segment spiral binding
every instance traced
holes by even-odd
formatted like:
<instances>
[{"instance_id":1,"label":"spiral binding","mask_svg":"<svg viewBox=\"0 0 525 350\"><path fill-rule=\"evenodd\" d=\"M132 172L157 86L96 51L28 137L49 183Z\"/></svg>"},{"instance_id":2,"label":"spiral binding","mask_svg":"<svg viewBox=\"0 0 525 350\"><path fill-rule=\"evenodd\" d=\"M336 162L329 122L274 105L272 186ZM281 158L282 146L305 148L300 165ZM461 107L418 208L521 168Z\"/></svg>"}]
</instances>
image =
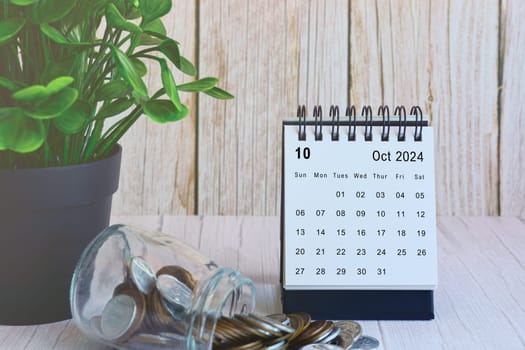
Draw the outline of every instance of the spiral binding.
<instances>
[{"instance_id":1,"label":"spiral binding","mask_svg":"<svg viewBox=\"0 0 525 350\"><path fill-rule=\"evenodd\" d=\"M333 106L333 104L330 108L329 115L331 116L332 120L332 129L331 131L332 141L338 141L339 139L339 107L337 106Z\"/></svg>"},{"instance_id":2,"label":"spiral binding","mask_svg":"<svg viewBox=\"0 0 525 350\"><path fill-rule=\"evenodd\" d=\"M315 122L314 121L315 128L314 133L316 142L322 140L322 110L321 106L315 106L314 109L313 114Z\"/></svg>"},{"instance_id":3,"label":"spiral binding","mask_svg":"<svg viewBox=\"0 0 525 350\"><path fill-rule=\"evenodd\" d=\"M306 139L306 108L303 104L302 106L298 106L297 115L299 119L299 140L301 141L305 141Z\"/></svg>"},{"instance_id":4,"label":"spiral binding","mask_svg":"<svg viewBox=\"0 0 525 350\"><path fill-rule=\"evenodd\" d=\"M330 106L329 113L330 121L323 123L322 114L322 107L318 105L313 108L313 114L314 136L316 141L322 140L323 136L322 129L324 124L329 123L331 127L331 141L339 141L341 133L340 129L347 126L347 137L348 141L356 141L356 131L357 125L364 125L365 129L364 135L365 141L372 141L373 137L372 130L379 125L373 122L373 110L371 106L362 106L361 115L365 122L357 120L356 109L354 105L346 107L345 114L346 122L340 119L340 114L339 107L335 105ZM425 124L423 117L422 109L418 106L412 106L409 115L415 117L415 122L407 122L407 114L405 106L396 106L392 115L398 117L398 121L392 121L390 117L390 108L386 105L380 105L376 114L382 118L380 125L381 129L381 141L387 142L390 138L391 126L396 124L397 128L397 140L401 142L406 140L406 134L407 126L414 126L414 141L418 142L422 141L422 131ZM306 106L300 105L297 110L297 116L299 120L299 141L306 141L306 130L307 124L312 124L306 122Z\"/></svg>"}]
</instances>

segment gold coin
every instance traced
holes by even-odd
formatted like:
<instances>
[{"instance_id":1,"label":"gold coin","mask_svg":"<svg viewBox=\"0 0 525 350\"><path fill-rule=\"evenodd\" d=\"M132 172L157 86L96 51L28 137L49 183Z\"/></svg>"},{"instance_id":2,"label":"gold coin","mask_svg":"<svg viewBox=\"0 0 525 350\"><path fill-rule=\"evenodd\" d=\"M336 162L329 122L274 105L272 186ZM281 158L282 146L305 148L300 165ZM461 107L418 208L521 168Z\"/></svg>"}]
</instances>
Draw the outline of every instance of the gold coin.
<instances>
[{"instance_id":1,"label":"gold coin","mask_svg":"<svg viewBox=\"0 0 525 350\"><path fill-rule=\"evenodd\" d=\"M271 328L267 324L263 323L252 317L241 315L237 315L233 317L248 326L256 330L264 337L281 336L282 334L279 329Z\"/></svg>"},{"instance_id":2,"label":"gold coin","mask_svg":"<svg viewBox=\"0 0 525 350\"><path fill-rule=\"evenodd\" d=\"M153 310L155 314L156 318L161 325L169 328L173 323L173 320L170 314L166 309L163 302L162 301L162 297L160 293L156 288L153 292Z\"/></svg>"},{"instance_id":3,"label":"gold coin","mask_svg":"<svg viewBox=\"0 0 525 350\"><path fill-rule=\"evenodd\" d=\"M310 321L309 315L305 314L293 313L294 314L289 314L288 317L290 320L290 326L295 329L295 332L290 336L289 341L291 342L300 335L303 331L308 325Z\"/></svg>"},{"instance_id":4,"label":"gold coin","mask_svg":"<svg viewBox=\"0 0 525 350\"><path fill-rule=\"evenodd\" d=\"M280 349L286 349L287 347L289 337L290 339L291 334L286 334L282 336L274 338L265 342L265 345L267 349L275 350Z\"/></svg>"},{"instance_id":5,"label":"gold coin","mask_svg":"<svg viewBox=\"0 0 525 350\"><path fill-rule=\"evenodd\" d=\"M223 321L225 324L227 326L240 331L245 334L247 338L250 337L260 337L264 338L268 337L268 333L263 332L258 329L252 327L235 318L224 318Z\"/></svg>"},{"instance_id":6,"label":"gold coin","mask_svg":"<svg viewBox=\"0 0 525 350\"><path fill-rule=\"evenodd\" d=\"M338 327L343 331L345 331L349 334L355 339L361 336L362 332L362 329L359 323L358 323L354 321L347 320L349 321L338 321L334 324Z\"/></svg>"},{"instance_id":7,"label":"gold coin","mask_svg":"<svg viewBox=\"0 0 525 350\"><path fill-rule=\"evenodd\" d=\"M317 320L309 324L300 335L293 339L293 345L298 347L310 344L320 342L324 338L330 335L334 328L333 322L329 321L321 320Z\"/></svg>"},{"instance_id":8,"label":"gold coin","mask_svg":"<svg viewBox=\"0 0 525 350\"><path fill-rule=\"evenodd\" d=\"M192 290L196 287L196 282L191 273L187 270L180 266L176 265L169 265L165 266L158 270L156 275L157 277L163 274L172 276L176 278L181 282L185 284L186 286Z\"/></svg>"},{"instance_id":9,"label":"gold coin","mask_svg":"<svg viewBox=\"0 0 525 350\"><path fill-rule=\"evenodd\" d=\"M233 346L221 347L222 349L235 350L255 350L264 349L266 348L264 344L261 340L256 340L245 344L237 345Z\"/></svg>"},{"instance_id":10,"label":"gold coin","mask_svg":"<svg viewBox=\"0 0 525 350\"><path fill-rule=\"evenodd\" d=\"M127 279L126 280L115 287L113 292L113 296L115 296L123 293L124 291L129 290L137 290L136 286L133 284L131 280Z\"/></svg>"},{"instance_id":11,"label":"gold coin","mask_svg":"<svg viewBox=\"0 0 525 350\"><path fill-rule=\"evenodd\" d=\"M150 292L146 297L146 314L141 330L142 331L146 333L155 332L158 323L155 318L155 312L153 308L154 301L153 296L154 289L150 291Z\"/></svg>"},{"instance_id":12,"label":"gold coin","mask_svg":"<svg viewBox=\"0 0 525 350\"><path fill-rule=\"evenodd\" d=\"M225 318L221 318L218 323L215 330L215 336L224 342L233 343L239 343L247 339L252 339L252 334L245 332L229 322L229 319Z\"/></svg>"},{"instance_id":13,"label":"gold coin","mask_svg":"<svg viewBox=\"0 0 525 350\"><path fill-rule=\"evenodd\" d=\"M290 326L294 328L298 328L294 325L294 322L296 322L299 320L301 320L304 325L309 325L311 322L311 317L308 313L302 312L298 312L300 313L294 313L288 314L288 318L290 318Z\"/></svg>"}]
</instances>

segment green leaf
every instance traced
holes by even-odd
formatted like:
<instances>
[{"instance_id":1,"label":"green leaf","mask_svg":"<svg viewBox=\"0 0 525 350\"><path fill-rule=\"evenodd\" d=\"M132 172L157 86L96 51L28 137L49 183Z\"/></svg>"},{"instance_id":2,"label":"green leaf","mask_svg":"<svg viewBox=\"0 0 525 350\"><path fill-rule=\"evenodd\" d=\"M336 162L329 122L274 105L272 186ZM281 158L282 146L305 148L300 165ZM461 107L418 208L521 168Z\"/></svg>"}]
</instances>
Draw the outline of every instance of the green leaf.
<instances>
[{"instance_id":1,"label":"green leaf","mask_svg":"<svg viewBox=\"0 0 525 350\"><path fill-rule=\"evenodd\" d=\"M178 110L183 110L183 105L178 94L177 87L172 74L168 66L167 62L163 59L159 59L159 63L161 67L161 78L166 95L168 96Z\"/></svg>"},{"instance_id":2,"label":"green leaf","mask_svg":"<svg viewBox=\"0 0 525 350\"><path fill-rule=\"evenodd\" d=\"M175 106L170 100L150 100L143 105L144 112L147 116L153 120L158 123L174 122L182 119L188 115L189 109L184 105L182 105L183 108L179 110Z\"/></svg>"},{"instance_id":3,"label":"green leaf","mask_svg":"<svg viewBox=\"0 0 525 350\"><path fill-rule=\"evenodd\" d=\"M158 47L159 51L160 51L178 68L179 68L181 64L179 47L178 46L177 42L171 39L165 39Z\"/></svg>"},{"instance_id":4,"label":"green leaf","mask_svg":"<svg viewBox=\"0 0 525 350\"><path fill-rule=\"evenodd\" d=\"M170 39L178 45L180 45L181 44L177 41L166 36L166 35L152 31L148 31L144 30L144 33L146 33L157 38L162 39L160 40L165 40Z\"/></svg>"},{"instance_id":5,"label":"green leaf","mask_svg":"<svg viewBox=\"0 0 525 350\"><path fill-rule=\"evenodd\" d=\"M55 42L59 44L73 46L90 46L94 45L94 44L86 42L78 42L72 41L70 40L66 37L56 28L50 25L46 24L41 24L40 27L42 32L48 37Z\"/></svg>"},{"instance_id":6,"label":"green leaf","mask_svg":"<svg viewBox=\"0 0 525 350\"><path fill-rule=\"evenodd\" d=\"M23 111L19 108L0 108L0 150L7 149L21 153L27 153L32 152L41 147L45 140L46 136L46 131L43 121L31 119L25 116Z\"/></svg>"},{"instance_id":7,"label":"green leaf","mask_svg":"<svg viewBox=\"0 0 525 350\"><path fill-rule=\"evenodd\" d=\"M144 32L141 36L138 45L157 45L161 44L166 37L166 29L161 19L156 19L152 21L141 26Z\"/></svg>"},{"instance_id":8,"label":"green leaf","mask_svg":"<svg viewBox=\"0 0 525 350\"><path fill-rule=\"evenodd\" d=\"M117 115L125 111L133 105L133 101L129 99L118 99L108 104L104 105L98 112L95 118L97 120L103 119Z\"/></svg>"},{"instance_id":9,"label":"green leaf","mask_svg":"<svg viewBox=\"0 0 525 350\"><path fill-rule=\"evenodd\" d=\"M215 87L209 90L203 92L212 97L219 99L233 99L234 97L233 95L228 92L217 87Z\"/></svg>"},{"instance_id":10,"label":"green leaf","mask_svg":"<svg viewBox=\"0 0 525 350\"><path fill-rule=\"evenodd\" d=\"M74 134L80 132L84 128L87 123L89 119L91 110L90 105L85 102L81 100L77 100L73 105L53 120L55 127L63 133L66 134Z\"/></svg>"},{"instance_id":11,"label":"green leaf","mask_svg":"<svg viewBox=\"0 0 525 350\"><path fill-rule=\"evenodd\" d=\"M61 77L57 77L47 84L47 90L49 95L56 93L60 91L70 85L74 80L74 78L70 76L63 76Z\"/></svg>"},{"instance_id":12,"label":"green leaf","mask_svg":"<svg viewBox=\"0 0 525 350\"><path fill-rule=\"evenodd\" d=\"M166 36L167 31L161 19L159 18L158 18L154 20L143 25L142 26L142 30L146 32L154 33L159 35Z\"/></svg>"},{"instance_id":13,"label":"green leaf","mask_svg":"<svg viewBox=\"0 0 525 350\"><path fill-rule=\"evenodd\" d=\"M195 81L180 85L176 86L180 91L197 92L203 92L211 89L218 83L218 79L213 77L207 77Z\"/></svg>"},{"instance_id":14,"label":"green leaf","mask_svg":"<svg viewBox=\"0 0 525 350\"><path fill-rule=\"evenodd\" d=\"M143 33L140 37L137 46L144 46L159 45L162 41L162 40L150 35Z\"/></svg>"},{"instance_id":15,"label":"green leaf","mask_svg":"<svg viewBox=\"0 0 525 350\"><path fill-rule=\"evenodd\" d=\"M132 87L136 94L147 101L148 95L146 86L142 80L139 74L136 70L131 60L119 49L111 45L111 50L116 63L117 68L120 74Z\"/></svg>"},{"instance_id":16,"label":"green leaf","mask_svg":"<svg viewBox=\"0 0 525 350\"><path fill-rule=\"evenodd\" d=\"M6 78L2 77L0 77L0 87L2 87L11 91L14 91L22 89L24 86L21 82L10 80Z\"/></svg>"},{"instance_id":17,"label":"green leaf","mask_svg":"<svg viewBox=\"0 0 525 350\"><path fill-rule=\"evenodd\" d=\"M131 89L127 83L123 80L115 80L103 85L95 91L95 100L97 101L108 100L112 100L118 98L123 97L129 93Z\"/></svg>"},{"instance_id":18,"label":"green leaf","mask_svg":"<svg viewBox=\"0 0 525 350\"><path fill-rule=\"evenodd\" d=\"M37 85L30 86L17 91L13 93L11 97L16 100L27 102L35 102L41 100L50 96L62 90L68 86L72 83L74 79L69 76L62 76L64 77L59 77L51 81L47 86Z\"/></svg>"},{"instance_id":19,"label":"green leaf","mask_svg":"<svg viewBox=\"0 0 525 350\"><path fill-rule=\"evenodd\" d=\"M19 90L12 94L12 99L27 102L36 101L45 98L49 96L48 91L46 87L41 85L33 85Z\"/></svg>"},{"instance_id":20,"label":"green leaf","mask_svg":"<svg viewBox=\"0 0 525 350\"><path fill-rule=\"evenodd\" d=\"M16 36L20 30L24 27L25 23L25 19L21 19L11 18L12 19L0 20L0 45Z\"/></svg>"},{"instance_id":21,"label":"green leaf","mask_svg":"<svg viewBox=\"0 0 525 350\"><path fill-rule=\"evenodd\" d=\"M146 66L140 59L136 58L131 58L131 61L135 68L135 69L141 77L145 76L147 73L147 68Z\"/></svg>"},{"instance_id":22,"label":"green leaf","mask_svg":"<svg viewBox=\"0 0 525 350\"><path fill-rule=\"evenodd\" d=\"M139 1L139 10L143 17L144 21L146 23L154 20L158 18L163 16L169 12L172 6L172 0L149 0L145 1Z\"/></svg>"},{"instance_id":23,"label":"green leaf","mask_svg":"<svg viewBox=\"0 0 525 350\"><path fill-rule=\"evenodd\" d=\"M127 19L137 19L141 17L140 11L136 8L134 6L128 13L126 16Z\"/></svg>"},{"instance_id":24,"label":"green leaf","mask_svg":"<svg viewBox=\"0 0 525 350\"><path fill-rule=\"evenodd\" d=\"M22 6L26 6L31 5L38 1L39 0L10 0L11 3L15 5Z\"/></svg>"},{"instance_id":25,"label":"green leaf","mask_svg":"<svg viewBox=\"0 0 525 350\"><path fill-rule=\"evenodd\" d=\"M62 90L56 94L52 95L45 99L37 102L33 110L26 110L25 113L29 116L35 119L50 119L54 118L58 116L71 107L76 100L78 96L78 91L73 88L66 87Z\"/></svg>"},{"instance_id":26,"label":"green leaf","mask_svg":"<svg viewBox=\"0 0 525 350\"><path fill-rule=\"evenodd\" d=\"M134 23L127 21L117 8L113 3L109 3L106 9L106 17L108 24L115 28L130 32L137 33L142 33L142 29Z\"/></svg>"},{"instance_id":27,"label":"green leaf","mask_svg":"<svg viewBox=\"0 0 525 350\"><path fill-rule=\"evenodd\" d=\"M57 21L65 17L73 8L77 3L77 1L53 0L39 0L32 8L31 17L30 17L33 22L38 24L45 23L49 23Z\"/></svg>"},{"instance_id":28,"label":"green leaf","mask_svg":"<svg viewBox=\"0 0 525 350\"><path fill-rule=\"evenodd\" d=\"M179 70L185 74L192 76L196 76L197 75L197 71L195 67L189 60L182 56L180 56L180 67L177 67Z\"/></svg>"}]
</instances>

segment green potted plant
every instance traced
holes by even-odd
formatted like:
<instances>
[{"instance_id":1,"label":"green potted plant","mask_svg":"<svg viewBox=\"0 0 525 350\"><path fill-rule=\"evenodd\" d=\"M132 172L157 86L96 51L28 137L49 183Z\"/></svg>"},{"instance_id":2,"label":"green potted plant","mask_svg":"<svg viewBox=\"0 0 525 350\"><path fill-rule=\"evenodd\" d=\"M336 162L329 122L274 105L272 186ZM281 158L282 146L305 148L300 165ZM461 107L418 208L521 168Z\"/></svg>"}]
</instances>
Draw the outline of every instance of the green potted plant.
<instances>
[{"instance_id":1,"label":"green potted plant","mask_svg":"<svg viewBox=\"0 0 525 350\"><path fill-rule=\"evenodd\" d=\"M111 197L118 185L121 151L118 141L139 117L144 115L159 123L178 121L188 115L189 109L181 102L179 91L202 92L215 98L228 99L234 97L216 86L218 80L212 76L177 85L171 70L177 69L190 76L196 76L196 70L190 61L180 55L178 42L167 36L161 17L171 11L172 0L0 0L0 280L0 324L23 324L51 322L69 317L68 288L74 266L83 249L92 238L109 223ZM149 92L142 78L147 72L147 60L160 65L162 89Z\"/></svg>"}]
</instances>

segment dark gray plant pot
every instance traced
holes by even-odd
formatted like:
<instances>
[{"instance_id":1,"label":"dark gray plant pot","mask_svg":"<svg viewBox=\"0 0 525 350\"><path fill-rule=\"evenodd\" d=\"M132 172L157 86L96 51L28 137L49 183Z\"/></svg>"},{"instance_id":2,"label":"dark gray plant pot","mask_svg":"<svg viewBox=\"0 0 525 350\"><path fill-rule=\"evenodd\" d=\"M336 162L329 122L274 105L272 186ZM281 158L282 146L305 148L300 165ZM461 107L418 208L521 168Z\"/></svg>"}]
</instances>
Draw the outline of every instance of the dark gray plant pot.
<instances>
[{"instance_id":1,"label":"dark gray plant pot","mask_svg":"<svg viewBox=\"0 0 525 350\"><path fill-rule=\"evenodd\" d=\"M112 196L118 187L121 155L121 149L119 145L108 158L91 163L64 167L12 170L0 170L0 324L13 325L36 324L53 322L70 318L69 289L74 268L83 250L92 239L109 224Z\"/></svg>"}]
</instances>

